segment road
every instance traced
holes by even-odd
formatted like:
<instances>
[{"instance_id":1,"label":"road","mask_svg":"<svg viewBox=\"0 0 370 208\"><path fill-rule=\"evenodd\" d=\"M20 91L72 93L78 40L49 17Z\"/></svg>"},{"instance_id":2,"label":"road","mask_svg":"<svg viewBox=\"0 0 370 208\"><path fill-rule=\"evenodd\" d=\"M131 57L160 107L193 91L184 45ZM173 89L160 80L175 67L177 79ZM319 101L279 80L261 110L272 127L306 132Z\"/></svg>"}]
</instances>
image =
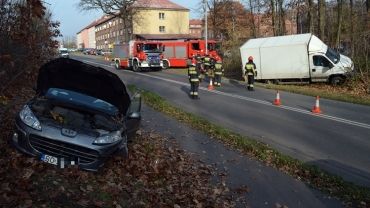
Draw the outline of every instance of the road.
<instances>
[{"instance_id":1,"label":"road","mask_svg":"<svg viewBox=\"0 0 370 208\"><path fill-rule=\"evenodd\" d=\"M109 63L95 58L78 56L72 58L105 68L118 74L126 84L132 84L160 95L176 106L205 118L212 122L225 127L233 131L266 143L283 153L308 163L316 165L329 172L340 176L347 180L363 186L370 186L370 107L330 100L320 99L320 106L323 112L320 116L310 113L316 98L284 92L279 93L283 104L280 108L271 104L276 95L276 91L258 88L253 92L247 91L244 86L232 80L213 91L207 91L206 83L202 83L200 93L201 100L192 100L187 97L189 86L186 76L168 72L169 71L135 73L125 70L116 70Z\"/></svg>"}]
</instances>

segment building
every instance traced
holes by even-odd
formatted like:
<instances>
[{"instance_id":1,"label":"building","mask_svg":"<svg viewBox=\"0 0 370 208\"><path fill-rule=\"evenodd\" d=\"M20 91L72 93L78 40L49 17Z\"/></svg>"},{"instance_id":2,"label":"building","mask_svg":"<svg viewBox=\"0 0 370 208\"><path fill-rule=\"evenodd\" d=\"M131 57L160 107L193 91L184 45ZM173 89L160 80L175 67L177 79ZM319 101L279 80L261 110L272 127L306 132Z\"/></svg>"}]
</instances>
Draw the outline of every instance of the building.
<instances>
[{"instance_id":1,"label":"building","mask_svg":"<svg viewBox=\"0 0 370 208\"><path fill-rule=\"evenodd\" d=\"M197 38L202 38L204 33L203 22L202 20L198 19L191 19L189 22L189 34L194 37Z\"/></svg>"},{"instance_id":2,"label":"building","mask_svg":"<svg viewBox=\"0 0 370 208\"><path fill-rule=\"evenodd\" d=\"M87 26L77 33L77 47L80 48L96 48L96 25L99 24L109 18L109 17L105 15L99 19L95 20Z\"/></svg>"},{"instance_id":3,"label":"building","mask_svg":"<svg viewBox=\"0 0 370 208\"><path fill-rule=\"evenodd\" d=\"M138 11L134 14L132 25L132 31L128 31L133 38L137 35L154 35L158 36L179 35L189 35L189 9L176 4L168 0L137 0L134 4ZM98 49L107 49L112 48L114 43L125 42L124 34L123 21L118 17L112 17L112 16L95 25L96 45Z\"/></svg>"}]
</instances>

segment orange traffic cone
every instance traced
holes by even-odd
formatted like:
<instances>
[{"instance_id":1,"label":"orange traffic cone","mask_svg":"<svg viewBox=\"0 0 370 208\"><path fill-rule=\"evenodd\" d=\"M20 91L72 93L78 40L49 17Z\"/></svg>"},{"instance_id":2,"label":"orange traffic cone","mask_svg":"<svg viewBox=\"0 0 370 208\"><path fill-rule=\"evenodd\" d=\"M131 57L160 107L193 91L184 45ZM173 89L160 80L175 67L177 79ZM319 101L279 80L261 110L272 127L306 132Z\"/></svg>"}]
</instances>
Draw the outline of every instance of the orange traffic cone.
<instances>
[{"instance_id":1,"label":"orange traffic cone","mask_svg":"<svg viewBox=\"0 0 370 208\"><path fill-rule=\"evenodd\" d=\"M279 91L277 91L276 98L273 103L274 105L279 106L281 105L280 96Z\"/></svg>"},{"instance_id":2,"label":"orange traffic cone","mask_svg":"<svg viewBox=\"0 0 370 208\"><path fill-rule=\"evenodd\" d=\"M210 82L208 86L208 90L214 90L214 88L212 78L210 78Z\"/></svg>"},{"instance_id":3,"label":"orange traffic cone","mask_svg":"<svg viewBox=\"0 0 370 208\"><path fill-rule=\"evenodd\" d=\"M320 114L321 112L319 104L319 96L317 96L316 99L315 105L312 110L313 113Z\"/></svg>"}]
</instances>

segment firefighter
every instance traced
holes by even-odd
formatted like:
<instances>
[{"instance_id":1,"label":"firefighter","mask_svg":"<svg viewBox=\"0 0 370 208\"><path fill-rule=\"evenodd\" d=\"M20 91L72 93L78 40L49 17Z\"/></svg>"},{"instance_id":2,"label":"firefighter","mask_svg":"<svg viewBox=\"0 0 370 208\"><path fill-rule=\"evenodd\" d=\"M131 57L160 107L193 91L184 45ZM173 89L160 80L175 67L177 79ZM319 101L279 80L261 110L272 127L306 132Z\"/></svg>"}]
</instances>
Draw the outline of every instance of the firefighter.
<instances>
[{"instance_id":1,"label":"firefighter","mask_svg":"<svg viewBox=\"0 0 370 208\"><path fill-rule=\"evenodd\" d=\"M209 57L210 59L209 58L209 63L207 73L207 75L210 81L212 80L212 82L214 82L215 72L215 60L213 58Z\"/></svg>"},{"instance_id":2,"label":"firefighter","mask_svg":"<svg viewBox=\"0 0 370 208\"><path fill-rule=\"evenodd\" d=\"M196 67L196 62L194 58L193 59L191 62L189 59L188 64L188 71L189 81L191 86L190 91L190 97L193 99L199 99L198 93L199 83L199 74Z\"/></svg>"},{"instance_id":3,"label":"firefighter","mask_svg":"<svg viewBox=\"0 0 370 208\"><path fill-rule=\"evenodd\" d=\"M199 76L199 81L202 82L204 72L203 69L204 68L202 58L200 54L198 52L195 57L196 63L196 68L198 72Z\"/></svg>"},{"instance_id":4,"label":"firefighter","mask_svg":"<svg viewBox=\"0 0 370 208\"><path fill-rule=\"evenodd\" d=\"M248 86L248 90L253 91L254 89L254 77L257 76L256 66L253 61L253 57L251 56L249 56L248 59L248 61L245 66L245 70L244 79L249 82L248 83L247 88Z\"/></svg>"},{"instance_id":5,"label":"firefighter","mask_svg":"<svg viewBox=\"0 0 370 208\"><path fill-rule=\"evenodd\" d=\"M211 65L211 58L208 53L207 55L206 53L206 55L203 59L203 60L204 69L207 73Z\"/></svg>"},{"instance_id":6,"label":"firefighter","mask_svg":"<svg viewBox=\"0 0 370 208\"><path fill-rule=\"evenodd\" d=\"M221 85L221 80L224 70L222 65L222 61L219 59L218 59L215 64L214 70L215 76L215 83L214 81L215 86L216 86L220 87Z\"/></svg>"}]
</instances>

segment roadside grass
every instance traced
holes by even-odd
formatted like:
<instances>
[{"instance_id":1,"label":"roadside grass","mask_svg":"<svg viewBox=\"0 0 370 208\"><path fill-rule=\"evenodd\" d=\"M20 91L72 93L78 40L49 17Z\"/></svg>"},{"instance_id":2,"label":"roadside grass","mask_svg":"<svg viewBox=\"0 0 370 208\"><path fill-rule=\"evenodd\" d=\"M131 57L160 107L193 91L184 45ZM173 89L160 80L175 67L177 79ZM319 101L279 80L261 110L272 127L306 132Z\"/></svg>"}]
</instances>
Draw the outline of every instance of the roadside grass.
<instances>
[{"instance_id":1,"label":"roadside grass","mask_svg":"<svg viewBox=\"0 0 370 208\"><path fill-rule=\"evenodd\" d=\"M193 128L203 132L209 136L222 142L228 146L243 153L256 158L261 161L270 166L272 166L314 187L331 195L339 198L346 202L348 206L366 207L366 205L370 205L370 188L362 187L346 181L339 177L320 169L316 166L306 164L298 160L279 152L268 145L250 138L241 135L233 132L221 126L212 123L200 117L185 111L177 107L175 107L157 94L147 91L141 90L132 85L129 86L130 91L141 91L144 102L149 106L156 110L172 117L192 127Z\"/></svg>"},{"instance_id":2,"label":"roadside grass","mask_svg":"<svg viewBox=\"0 0 370 208\"><path fill-rule=\"evenodd\" d=\"M257 86L263 87L267 89L272 89L285 91L300 94L311 96L319 96L322 98L352 103L366 105L370 106L370 94L368 94L361 92L355 87L351 85L339 86L333 86L326 84L321 84L299 85L282 85L270 84L256 83Z\"/></svg>"}]
</instances>

